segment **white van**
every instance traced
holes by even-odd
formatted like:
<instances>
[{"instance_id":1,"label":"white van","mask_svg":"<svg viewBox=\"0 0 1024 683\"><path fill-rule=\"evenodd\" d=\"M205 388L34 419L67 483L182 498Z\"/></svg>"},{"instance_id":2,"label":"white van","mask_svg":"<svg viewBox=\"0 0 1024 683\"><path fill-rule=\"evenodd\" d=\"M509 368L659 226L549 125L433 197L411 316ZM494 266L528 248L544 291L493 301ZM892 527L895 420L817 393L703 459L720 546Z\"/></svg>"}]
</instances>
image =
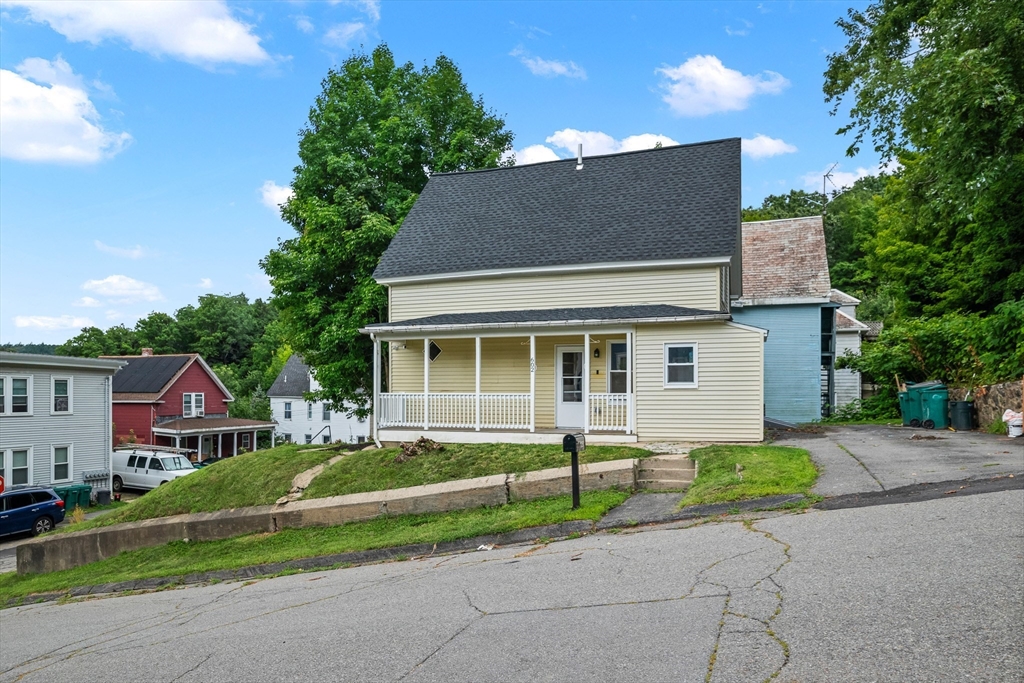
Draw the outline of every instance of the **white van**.
<instances>
[{"instance_id":1,"label":"white van","mask_svg":"<svg viewBox=\"0 0 1024 683\"><path fill-rule=\"evenodd\" d=\"M139 448L130 450L115 450L112 455L113 465L113 491L118 492L124 488L143 489L153 489L171 480L197 471L184 455L156 451Z\"/></svg>"}]
</instances>

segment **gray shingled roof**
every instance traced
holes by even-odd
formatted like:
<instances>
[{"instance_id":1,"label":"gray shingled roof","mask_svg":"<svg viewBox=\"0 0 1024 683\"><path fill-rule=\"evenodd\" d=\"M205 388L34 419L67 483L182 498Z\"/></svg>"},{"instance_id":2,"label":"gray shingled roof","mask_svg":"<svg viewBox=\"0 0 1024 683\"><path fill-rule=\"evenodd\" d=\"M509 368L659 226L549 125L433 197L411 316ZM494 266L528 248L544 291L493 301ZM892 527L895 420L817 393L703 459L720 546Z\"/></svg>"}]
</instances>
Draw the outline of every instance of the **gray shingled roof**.
<instances>
[{"instance_id":1,"label":"gray shingled roof","mask_svg":"<svg viewBox=\"0 0 1024 683\"><path fill-rule=\"evenodd\" d=\"M415 328L462 327L508 327L553 324L573 324L604 323L623 321L700 318L705 319L728 319L729 315L724 313L662 304L648 305L630 305L603 307L527 310L450 314L443 314L393 323L381 323L367 326L366 331L410 330Z\"/></svg>"},{"instance_id":2,"label":"gray shingled roof","mask_svg":"<svg viewBox=\"0 0 1024 683\"><path fill-rule=\"evenodd\" d=\"M309 366L305 365L301 356L292 353L267 393L268 397L302 397L305 393L310 391Z\"/></svg>"},{"instance_id":3,"label":"gray shingled roof","mask_svg":"<svg viewBox=\"0 0 1024 683\"><path fill-rule=\"evenodd\" d=\"M576 159L504 168L432 176L382 258L373 276L378 280L438 274L514 268L731 256L736 249L740 222L741 180L740 139L735 139L584 158L583 170L576 170Z\"/></svg>"},{"instance_id":4,"label":"gray shingled roof","mask_svg":"<svg viewBox=\"0 0 1024 683\"><path fill-rule=\"evenodd\" d=\"M113 393L157 393L163 390L166 384L192 359L193 355L158 355L154 356L119 356L103 357L108 359L127 361L127 365L114 375L112 389Z\"/></svg>"}]
</instances>

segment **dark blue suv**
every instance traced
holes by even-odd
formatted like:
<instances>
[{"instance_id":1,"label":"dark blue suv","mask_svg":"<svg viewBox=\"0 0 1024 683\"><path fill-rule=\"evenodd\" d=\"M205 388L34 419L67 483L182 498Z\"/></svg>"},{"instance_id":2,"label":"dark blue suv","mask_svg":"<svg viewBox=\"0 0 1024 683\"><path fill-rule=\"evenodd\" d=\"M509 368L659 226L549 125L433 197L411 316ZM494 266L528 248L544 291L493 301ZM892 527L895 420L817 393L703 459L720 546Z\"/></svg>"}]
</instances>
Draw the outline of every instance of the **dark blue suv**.
<instances>
[{"instance_id":1,"label":"dark blue suv","mask_svg":"<svg viewBox=\"0 0 1024 683\"><path fill-rule=\"evenodd\" d=\"M0 496L0 536L30 531L34 536L50 531L65 518L65 502L51 489L46 487L21 485L5 490Z\"/></svg>"}]
</instances>

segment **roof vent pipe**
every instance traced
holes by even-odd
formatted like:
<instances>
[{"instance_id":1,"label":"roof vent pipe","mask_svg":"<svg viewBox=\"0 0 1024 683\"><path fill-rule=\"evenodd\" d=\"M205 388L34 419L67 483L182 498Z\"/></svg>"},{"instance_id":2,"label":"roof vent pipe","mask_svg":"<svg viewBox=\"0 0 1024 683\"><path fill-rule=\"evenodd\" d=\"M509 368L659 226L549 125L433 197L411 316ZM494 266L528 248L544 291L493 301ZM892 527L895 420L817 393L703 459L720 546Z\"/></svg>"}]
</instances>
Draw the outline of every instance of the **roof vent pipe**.
<instances>
[{"instance_id":1,"label":"roof vent pipe","mask_svg":"<svg viewBox=\"0 0 1024 683\"><path fill-rule=\"evenodd\" d=\"M581 170L583 167L583 147L582 143L578 143L578 150L576 170Z\"/></svg>"}]
</instances>

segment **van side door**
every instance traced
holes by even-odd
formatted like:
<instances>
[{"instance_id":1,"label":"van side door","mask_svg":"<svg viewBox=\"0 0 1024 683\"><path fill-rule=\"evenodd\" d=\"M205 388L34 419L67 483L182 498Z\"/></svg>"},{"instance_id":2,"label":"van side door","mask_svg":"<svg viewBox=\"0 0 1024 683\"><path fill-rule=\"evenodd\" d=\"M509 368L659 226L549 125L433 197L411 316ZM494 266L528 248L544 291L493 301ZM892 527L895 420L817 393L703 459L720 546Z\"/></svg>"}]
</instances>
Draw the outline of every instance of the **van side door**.
<instances>
[{"instance_id":1,"label":"van side door","mask_svg":"<svg viewBox=\"0 0 1024 683\"><path fill-rule=\"evenodd\" d=\"M147 488L155 488L161 484L166 478L164 467L158 457L150 457L147 473Z\"/></svg>"}]
</instances>

